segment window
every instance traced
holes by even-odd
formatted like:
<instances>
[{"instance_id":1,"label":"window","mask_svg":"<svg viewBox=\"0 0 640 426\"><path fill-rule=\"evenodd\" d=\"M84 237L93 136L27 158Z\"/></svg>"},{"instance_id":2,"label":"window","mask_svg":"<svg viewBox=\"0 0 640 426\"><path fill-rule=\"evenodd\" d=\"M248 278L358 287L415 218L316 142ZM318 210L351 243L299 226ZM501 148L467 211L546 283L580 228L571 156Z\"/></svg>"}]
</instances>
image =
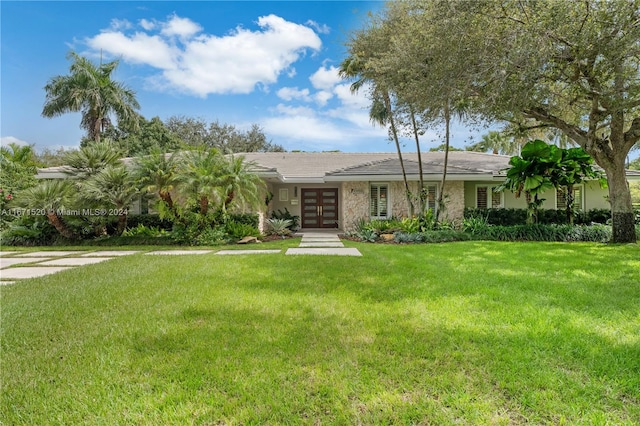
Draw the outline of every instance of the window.
<instances>
[{"instance_id":1,"label":"window","mask_svg":"<svg viewBox=\"0 0 640 426\"><path fill-rule=\"evenodd\" d=\"M388 207L388 184L371 184L370 189L370 214L371 218L378 219L384 219L389 216Z\"/></svg>"},{"instance_id":2,"label":"window","mask_svg":"<svg viewBox=\"0 0 640 426\"><path fill-rule=\"evenodd\" d=\"M480 209L497 208L502 208L504 205L502 192L495 192L495 188L498 186L488 185L476 185L476 208Z\"/></svg>"},{"instance_id":3,"label":"window","mask_svg":"<svg viewBox=\"0 0 640 426\"><path fill-rule=\"evenodd\" d=\"M437 189L436 185L427 185L426 184L425 189L427 191L426 204L426 210L431 210L435 212L436 211L437 197Z\"/></svg>"},{"instance_id":4,"label":"window","mask_svg":"<svg viewBox=\"0 0 640 426\"><path fill-rule=\"evenodd\" d=\"M584 209L583 198L583 185L577 185L573 187L574 206L573 204L574 210L580 210ZM567 206L567 187L561 187L556 190L556 209L561 210L565 210Z\"/></svg>"}]
</instances>

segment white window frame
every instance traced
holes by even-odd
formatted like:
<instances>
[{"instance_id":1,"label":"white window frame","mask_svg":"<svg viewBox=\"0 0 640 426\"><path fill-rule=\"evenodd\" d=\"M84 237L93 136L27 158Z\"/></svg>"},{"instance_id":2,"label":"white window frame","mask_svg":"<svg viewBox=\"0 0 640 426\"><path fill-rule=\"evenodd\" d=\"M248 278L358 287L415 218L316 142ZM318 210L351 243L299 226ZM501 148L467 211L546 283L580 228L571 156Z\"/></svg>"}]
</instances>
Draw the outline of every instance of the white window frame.
<instances>
[{"instance_id":1,"label":"white window frame","mask_svg":"<svg viewBox=\"0 0 640 426\"><path fill-rule=\"evenodd\" d=\"M574 203L574 210L585 210L585 186L582 182L582 184L577 184L573 185L574 192L579 189L581 193L580 205L579 206ZM555 196L554 200L555 204L555 209L558 210L558 197L559 191L566 189L566 186L555 189ZM575 195L574 198L575 200Z\"/></svg>"},{"instance_id":2,"label":"white window frame","mask_svg":"<svg viewBox=\"0 0 640 426\"><path fill-rule=\"evenodd\" d=\"M391 210L392 202L391 204L390 185L388 182L369 182L369 195L368 214L371 219L388 219L392 217ZM380 187L386 187L386 200L387 204L386 208L387 214L386 216L371 216L372 188L374 186L378 187L378 194ZM378 212L380 209L378 204L378 206ZM379 200L376 201L379 203Z\"/></svg>"},{"instance_id":3,"label":"white window frame","mask_svg":"<svg viewBox=\"0 0 640 426\"><path fill-rule=\"evenodd\" d=\"M498 187L500 184L476 184L474 188L474 199L475 197L474 206L477 209L479 209L478 204L478 188L482 187L487 188L487 199L486 201L487 209L494 208L492 201L492 196L494 188ZM499 193L500 197L500 203L498 208L504 208L504 191Z\"/></svg>"},{"instance_id":4,"label":"white window frame","mask_svg":"<svg viewBox=\"0 0 640 426\"><path fill-rule=\"evenodd\" d=\"M430 187L434 187L435 188L434 195L433 206L428 206L429 202L428 197L427 198L427 203L428 209L432 209L434 213L437 211L438 207L437 202L438 202L439 192L439 184L435 182L425 182L424 186L427 190L428 192Z\"/></svg>"}]
</instances>

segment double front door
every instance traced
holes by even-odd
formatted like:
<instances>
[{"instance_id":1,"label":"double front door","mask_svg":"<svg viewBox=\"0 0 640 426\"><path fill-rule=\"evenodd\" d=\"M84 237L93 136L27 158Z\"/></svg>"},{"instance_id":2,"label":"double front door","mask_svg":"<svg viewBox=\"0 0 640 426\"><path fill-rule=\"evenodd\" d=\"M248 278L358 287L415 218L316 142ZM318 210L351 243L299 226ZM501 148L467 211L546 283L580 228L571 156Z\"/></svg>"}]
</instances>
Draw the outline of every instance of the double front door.
<instances>
[{"instance_id":1,"label":"double front door","mask_svg":"<svg viewBox=\"0 0 640 426\"><path fill-rule=\"evenodd\" d=\"M302 228L338 228L338 188L328 188L304 189L301 190L302 200Z\"/></svg>"}]
</instances>

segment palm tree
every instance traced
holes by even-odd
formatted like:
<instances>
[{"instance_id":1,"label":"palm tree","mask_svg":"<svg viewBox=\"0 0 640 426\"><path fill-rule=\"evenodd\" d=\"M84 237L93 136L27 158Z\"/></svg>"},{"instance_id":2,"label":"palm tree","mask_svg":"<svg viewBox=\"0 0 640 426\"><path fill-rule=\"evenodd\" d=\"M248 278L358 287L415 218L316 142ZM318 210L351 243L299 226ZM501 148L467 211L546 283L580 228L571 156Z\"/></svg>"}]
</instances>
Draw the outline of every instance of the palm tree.
<instances>
[{"instance_id":1,"label":"palm tree","mask_svg":"<svg viewBox=\"0 0 640 426\"><path fill-rule=\"evenodd\" d=\"M221 172L218 181L222 197L222 210L224 214L233 203L252 206L252 207L262 205L261 191L265 188L264 182L250 169L256 164L252 162L246 162L243 156L236 157L231 155L224 159L220 172Z\"/></svg>"},{"instance_id":2,"label":"palm tree","mask_svg":"<svg viewBox=\"0 0 640 426\"><path fill-rule=\"evenodd\" d=\"M67 57L73 61L70 67L70 75L64 76L59 75L50 79L44 88L46 92L46 99L42 113L43 117L52 118L70 112L81 112L82 117L80 127L86 130L88 137L96 142L100 142L102 132L111 125L111 115L115 115L119 122L125 123L133 128L137 128L138 116L137 111L140 107L135 96L135 92L119 82L112 80L111 75L120 63L116 60L97 66L87 59L71 51Z\"/></svg>"},{"instance_id":3,"label":"palm tree","mask_svg":"<svg viewBox=\"0 0 640 426\"><path fill-rule=\"evenodd\" d=\"M29 145L19 145L15 143L11 143L6 146L0 147L0 157L2 162L2 166L13 165L33 170L35 174L37 165L35 153L33 147Z\"/></svg>"},{"instance_id":4,"label":"palm tree","mask_svg":"<svg viewBox=\"0 0 640 426\"><path fill-rule=\"evenodd\" d=\"M149 192L155 192L163 203L168 207L169 211L175 213L174 204L172 197L171 192L178 183L178 165L177 163L178 155L156 151L150 155L136 158L133 172L138 184Z\"/></svg>"},{"instance_id":5,"label":"palm tree","mask_svg":"<svg viewBox=\"0 0 640 426\"><path fill-rule=\"evenodd\" d=\"M210 202L212 198L218 198L219 194L216 190L219 185L219 178L223 164L223 157L217 149L211 149L207 150L201 149L199 150L189 151L185 156L185 163L182 169L179 173L178 179L186 192L194 196L199 208L200 214L205 215L208 213Z\"/></svg>"},{"instance_id":6,"label":"palm tree","mask_svg":"<svg viewBox=\"0 0 640 426\"><path fill-rule=\"evenodd\" d=\"M121 235L126 228L128 208L140 192L136 187L134 178L124 165L110 165L89 178L82 184L81 191L83 198L91 199L105 204L110 210L113 209L117 212L118 220L116 235Z\"/></svg>"},{"instance_id":7,"label":"palm tree","mask_svg":"<svg viewBox=\"0 0 640 426\"><path fill-rule=\"evenodd\" d=\"M395 144L402 172L405 191L410 216L413 216L414 209L405 169L392 106L391 93L378 82L372 72L366 70L362 58L354 55L348 57L340 64L339 75L343 78L357 79L351 84L350 89L352 93L358 92L365 84L369 83L373 85L372 103L369 115L371 120L375 123L382 125L389 124L390 128L391 136Z\"/></svg>"},{"instance_id":8,"label":"palm tree","mask_svg":"<svg viewBox=\"0 0 640 426\"><path fill-rule=\"evenodd\" d=\"M62 179L57 179L53 180L42 180L34 187L29 188L21 192L18 198L21 205L28 208L42 209L51 225L53 225L62 236L70 239L75 238L75 235L65 222L62 216L61 211L69 207L72 200L72 196L74 189L70 181Z\"/></svg>"},{"instance_id":9,"label":"palm tree","mask_svg":"<svg viewBox=\"0 0 640 426\"><path fill-rule=\"evenodd\" d=\"M113 166L121 164L121 152L115 148L109 143L93 143L77 150L69 152L65 157L65 162L68 166L67 173L81 179L90 177L108 166Z\"/></svg>"}]
</instances>

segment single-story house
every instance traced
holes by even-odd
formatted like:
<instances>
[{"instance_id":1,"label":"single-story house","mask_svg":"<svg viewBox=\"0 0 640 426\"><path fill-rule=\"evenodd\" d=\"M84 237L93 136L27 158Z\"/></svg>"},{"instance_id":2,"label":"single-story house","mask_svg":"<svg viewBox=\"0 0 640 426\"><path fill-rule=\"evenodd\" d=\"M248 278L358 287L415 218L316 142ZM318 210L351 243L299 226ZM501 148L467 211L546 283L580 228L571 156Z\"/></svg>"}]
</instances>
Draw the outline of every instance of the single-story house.
<instances>
[{"instance_id":1,"label":"single-story house","mask_svg":"<svg viewBox=\"0 0 640 426\"><path fill-rule=\"evenodd\" d=\"M288 209L291 214L300 216L302 228L338 228L349 231L360 219L386 218L408 216L408 210L400 162L396 153L291 152L275 153L243 153L247 160L257 163L256 171L267 183L269 189L274 196L270 206L271 211ZM444 195L446 206L444 216L451 220L461 219L465 208L526 208L525 197L517 198L509 191L495 193L493 189L503 183L510 156L464 151L450 152ZM424 182L429 194L428 202L433 209L440 189L444 158L444 152L425 152L422 156ZM574 187L576 208L584 210L610 208L607 199L608 190L601 188L598 182L590 182ZM418 193L419 165L417 153L403 153L404 164L411 192ZM543 208L563 209L565 205L565 196L562 190L553 190L541 197L546 199ZM629 180L640 180L640 171L627 171Z\"/></svg>"},{"instance_id":2,"label":"single-story house","mask_svg":"<svg viewBox=\"0 0 640 426\"><path fill-rule=\"evenodd\" d=\"M400 162L396 153L291 152L238 153L255 164L254 170L266 182L268 190L273 196L267 210L274 211L287 209L291 214L300 216L302 228L337 228L348 231L360 220L379 219L409 216ZM503 183L510 156L464 151L449 152L449 159L444 195L446 208L442 215L451 220L461 220L465 208L526 208L525 197L517 198L509 191L495 193L493 189ZM435 208L443 170L444 152L424 152L422 156L424 182L428 192L428 207ZM594 181L574 187L576 208L584 210L610 208L607 199L608 191ZM417 153L403 153L404 164L411 192L417 194L419 178L419 165ZM546 199L543 208L560 209L565 208L565 196L562 190L553 190L541 197ZM39 170L38 178L59 178L65 176L58 167ZM640 172L629 170L627 174L628 180L640 180ZM134 206L134 213L139 207Z\"/></svg>"}]
</instances>

